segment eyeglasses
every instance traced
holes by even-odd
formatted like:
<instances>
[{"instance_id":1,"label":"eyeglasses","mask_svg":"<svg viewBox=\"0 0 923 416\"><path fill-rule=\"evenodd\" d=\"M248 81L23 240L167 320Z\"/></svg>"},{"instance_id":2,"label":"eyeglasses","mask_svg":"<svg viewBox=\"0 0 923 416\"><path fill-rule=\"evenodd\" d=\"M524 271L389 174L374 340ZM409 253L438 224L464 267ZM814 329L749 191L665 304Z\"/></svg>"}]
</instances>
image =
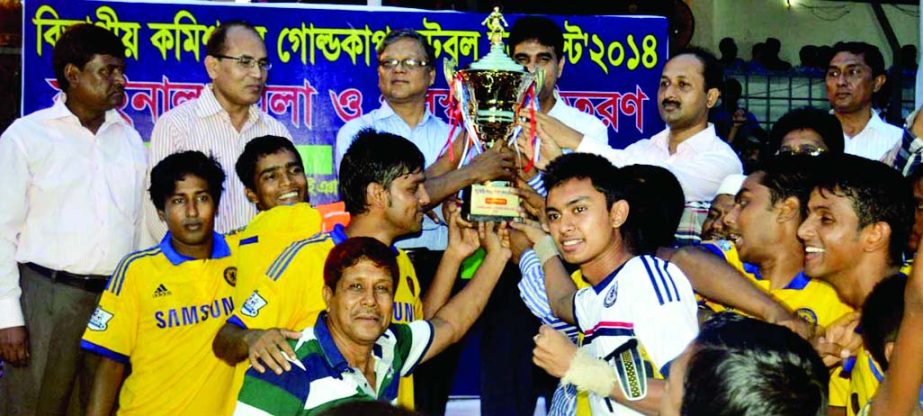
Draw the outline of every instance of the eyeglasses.
<instances>
[{"instance_id":1,"label":"eyeglasses","mask_svg":"<svg viewBox=\"0 0 923 416\"><path fill-rule=\"evenodd\" d=\"M268 71L271 69L272 65L267 59L257 60L252 57L244 55L235 57L234 56L218 55L211 55L216 58L221 59L227 59L236 61L239 67L244 70L250 70L257 67L262 71Z\"/></svg>"},{"instance_id":2,"label":"eyeglasses","mask_svg":"<svg viewBox=\"0 0 923 416\"><path fill-rule=\"evenodd\" d=\"M826 152L828 150L812 145L803 145L801 146L784 146L780 147L776 153L776 155L785 155L789 156L794 155L799 155L818 156Z\"/></svg>"},{"instance_id":3,"label":"eyeglasses","mask_svg":"<svg viewBox=\"0 0 923 416\"><path fill-rule=\"evenodd\" d=\"M386 69L393 69L401 65L405 68L409 70L414 70L427 67L431 64L426 61L413 58L402 59L404 60L393 59L379 60L379 66Z\"/></svg>"}]
</instances>

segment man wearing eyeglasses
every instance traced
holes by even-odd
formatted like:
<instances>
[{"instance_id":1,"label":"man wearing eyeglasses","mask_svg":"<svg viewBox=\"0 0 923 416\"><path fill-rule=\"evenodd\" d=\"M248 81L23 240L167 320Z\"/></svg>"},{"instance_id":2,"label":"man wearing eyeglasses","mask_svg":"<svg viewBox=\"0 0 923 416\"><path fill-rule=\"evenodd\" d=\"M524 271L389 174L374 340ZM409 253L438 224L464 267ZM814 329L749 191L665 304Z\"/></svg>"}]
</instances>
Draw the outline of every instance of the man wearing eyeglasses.
<instances>
[{"instance_id":1,"label":"man wearing eyeglasses","mask_svg":"<svg viewBox=\"0 0 923 416\"><path fill-rule=\"evenodd\" d=\"M262 96L271 66L263 40L253 26L243 21L230 21L219 26L211 35L206 46L205 68L211 81L202 90L198 98L187 101L162 115L155 125L151 136L150 167L171 154L183 150L196 150L215 156L225 172L234 172L234 165L247 143L254 138L267 135L281 136L291 140L291 134L281 123L259 109L256 103ZM229 174L225 183L225 189L215 221L215 231L225 233L244 227L256 214L256 208L246 197L243 184L236 175ZM144 212L144 228L142 246L156 244L165 236L166 228L159 219L151 202L147 200Z\"/></svg>"}]
</instances>

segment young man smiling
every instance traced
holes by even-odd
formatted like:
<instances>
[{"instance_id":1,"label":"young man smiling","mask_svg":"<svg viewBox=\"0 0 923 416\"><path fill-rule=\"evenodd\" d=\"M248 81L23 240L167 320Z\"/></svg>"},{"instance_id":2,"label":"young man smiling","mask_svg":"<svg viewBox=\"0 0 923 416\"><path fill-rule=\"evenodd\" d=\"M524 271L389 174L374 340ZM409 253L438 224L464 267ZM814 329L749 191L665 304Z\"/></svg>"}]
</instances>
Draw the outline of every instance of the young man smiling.
<instances>
[{"instance_id":1,"label":"young man smiling","mask_svg":"<svg viewBox=\"0 0 923 416\"><path fill-rule=\"evenodd\" d=\"M241 302L253 292L264 273L279 254L293 242L312 236L321 230L321 215L307 201L307 182L301 157L291 140L278 136L266 135L254 139L247 144L235 165L237 176L244 185L245 195L260 211L247 226L238 233L241 248L238 261L237 286Z\"/></svg>"},{"instance_id":2,"label":"young man smiling","mask_svg":"<svg viewBox=\"0 0 923 416\"><path fill-rule=\"evenodd\" d=\"M804 271L806 275L829 283L844 303L856 310L860 309L875 285L886 277L898 273L913 222L913 197L908 185L897 171L881 163L851 155L830 158L822 167L823 172L810 194L807 217L797 231L805 249ZM847 360L844 369L853 371L847 407L848 414L855 415L865 406L877 388L877 383L864 383L875 379L871 375L873 361L866 351L849 351L857 358ZM838 361L841 356L840 348L849 344L846 340L859 337L852 331L857 321L841 337L831 335L815 346L828 363Z\"/></svg>"},{"instance_id":3,"label":"young man smiling","mask_svg":"<svg viewBox=\"0 0 923 416\"><path fill-rule=\"evenodd\" d=\"M232 278L236 262L236 242L214 232L214 218L218 208L225 176L218 162L199 152L189 151L168 156L152 169L150 195L161 219L167 224L169 231L159 245L127 256L116 269L84 333L81 348L101 356L87 413L91 415L110 415L117 401L120 414L199 414L220 415L231 413L233 401L226 392L232 382L234 368L215 357L210 348L211 341L227 316L234 310ZM130 365L130 375L124 375Z\"/></svg>"},{"instance_id":4,"label":"young man smiling","mask_svg":"<svg viewBox=\"0 0 923 416\"><path fill-rule=\"evenodd\" d=\"M535 338L534 362L549 373L590 393L590 404L594 415L633 414L643 411L656 411L663 391L664 381L648 379L667 373L670 363L697 334L696 305L691 286L683 273L673 265L645 254L654 252L660 243L645 234L638 216L632 217L622 174L607 161L599 156L576 153L560 157L549 165L545 178L549 191L546 203L546 220L549 234L535 244L535 250L546 270L545 287L552 310L561 320L576 325L585 336L580 350L564 335L545 325ZM565 261L580 266L580 277L592 286L578 291L557 257L558 250ZM518 225L514 227L525 231L528 226ZM612 371L632 367L634 371Z\"/></svg>"}]
</instances>

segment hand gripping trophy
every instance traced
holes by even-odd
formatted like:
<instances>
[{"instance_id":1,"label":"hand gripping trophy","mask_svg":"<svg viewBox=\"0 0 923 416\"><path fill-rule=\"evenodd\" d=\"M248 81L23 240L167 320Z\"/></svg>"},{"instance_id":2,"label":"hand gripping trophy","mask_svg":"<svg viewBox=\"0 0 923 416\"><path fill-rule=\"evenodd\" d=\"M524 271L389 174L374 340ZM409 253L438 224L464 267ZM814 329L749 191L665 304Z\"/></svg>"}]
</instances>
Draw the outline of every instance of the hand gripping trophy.
<instances>
[{"instance_id":1,"label":"hand gripping trophy","mask_svg":"<svg viewBox=\"0 0 923 416\"><path fill-rule=\"evenodd\" d=\"M467 132L467 142L459 163L465 163L469 152L479 153L495 146L510 146L515 148L515 139L521 129L517 128L520 111L529 105L534 112L534 101L545 75L537 68L535 73L530 73L526 68L509 57L504 51L503 36L506 22L498 7L481 23L487 27L491 46L488 54L465 69L455 72L456 62L446 58L443 67L455 111ZM462 191L462 212L469 221L502 221L520 218L519 198L511 182L505 181L492 181L482 184L474 184Z\"/></svg>"}]
</instances>

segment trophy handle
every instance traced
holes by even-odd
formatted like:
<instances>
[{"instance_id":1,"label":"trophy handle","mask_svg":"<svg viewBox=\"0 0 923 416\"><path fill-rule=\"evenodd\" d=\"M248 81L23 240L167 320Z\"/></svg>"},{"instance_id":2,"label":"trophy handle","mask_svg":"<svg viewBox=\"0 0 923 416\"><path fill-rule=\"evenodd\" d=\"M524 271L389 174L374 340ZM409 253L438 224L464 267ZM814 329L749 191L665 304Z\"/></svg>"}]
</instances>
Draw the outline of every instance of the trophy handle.
<instances>
[{"instance_id":1,"label":"trophy handle","mask_svg":"<svg viewBox=\"0 0 923 416\"><path fill-rule=\"evenodd\" d=\"M540 67L536 66L533 73L534 79L533 81L535 85L534 93L536 98L541 92L542 87L543 89L545 75L544 70Z\"/></svg>"},{"instance_id":2,"label":"trophy handle","mask_svg":"<svg viewBox=\"0 0 923 416\"><path fill-rule=\"evenodd\" d=\"M443 61L443 71L447 85L451 86L454 81L456 71L455 70L457 63L452 58L448 58Z\"/></svg>"}]
</instances>

